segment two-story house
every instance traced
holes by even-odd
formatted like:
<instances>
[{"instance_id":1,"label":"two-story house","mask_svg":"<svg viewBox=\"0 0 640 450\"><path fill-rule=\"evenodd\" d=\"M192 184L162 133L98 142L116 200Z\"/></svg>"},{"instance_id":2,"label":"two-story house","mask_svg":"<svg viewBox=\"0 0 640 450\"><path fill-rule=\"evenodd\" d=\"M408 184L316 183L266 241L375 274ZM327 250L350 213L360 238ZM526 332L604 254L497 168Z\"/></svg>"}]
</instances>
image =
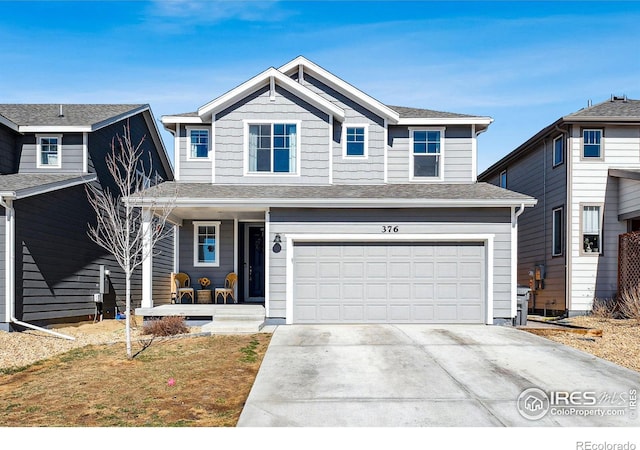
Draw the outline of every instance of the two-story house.
<instances>
[{"instance_id":1,"label":"two-story house","mask_svg":"<svg viewBox=\"0 0 640 450\"><path fill-rule=\"evenodd\" d=\"M538 313L576 315L590 311L594 298L613 298L618 291L619 238L621 234L640 229L640 106L640 101L618 96L560 118L541 130L513 151L479 175L479 180L491 183L538 198L538 204L520 217L518 245L518 283L525 285L531 284L534 290L529 306Z\"/></svg>"},{"instance_id":2,"label":"two-story house","mask_svg":"<svg viewBox=\"0 0 640 450\"><path fill-rule=\"evenodd\" d=\"M110 303L113 315L116 297L124 300L124 276L112 256L91 241L87 234L89 223L95 223L95 213L87 201L86 184L91 183L103 188L115 186L106 166L105 159L117 134L123 135L125 126L129 127L133 142L137 144L143 138L144 159L147 167L152 164L158 180L173 180L173 172L149 105L87 104L0 104L0 330L75 321L87 320L96 314L95 294L101 294L102 304ZM134 298L140 304L141 290L139 272L133 280ZM168 281L159 280L158 287L164 282L164 290L170 289Z\"/></svg>"},{"instance_id":3,"label":"two-story house","mask_svg":"<svg viewBox=\"0 0 640 450\"><path fill-rule=\"evenodd\" d=\"M162 123L174 136L176 180L151 189L158 201L172 202L172 192L178 192L173 215L180 225L176 238L175 267L193 280L206 275L219 287L229 272L239 274L238 297L241 302L264 302L267 318L289 323L364 323L368 322L437 323L479 323L510 322L516 313L515 243L517 216L535 199L476 181L477 137L489 127L492 118L385 105L302 56L277 69L272 67L191 113L162 116ZM152 292L153 261L143 272L143 306L147 308L170 301L168 295L158 299Z\"/></svg>"}]
</instances>

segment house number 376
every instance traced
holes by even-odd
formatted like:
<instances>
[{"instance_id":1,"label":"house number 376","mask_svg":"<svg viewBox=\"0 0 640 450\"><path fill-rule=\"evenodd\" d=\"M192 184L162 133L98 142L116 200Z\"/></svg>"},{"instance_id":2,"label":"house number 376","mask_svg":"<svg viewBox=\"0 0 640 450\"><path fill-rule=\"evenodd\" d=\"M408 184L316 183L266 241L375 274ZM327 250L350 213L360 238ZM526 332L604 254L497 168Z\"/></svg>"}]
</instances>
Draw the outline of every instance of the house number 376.
<instances>
[{"instance_id":1,"label":"house number 376","mask_svg":"<svg viewBox=\"0 0 640 450\"><path fill-rule=\"evenodd\" d=\"M382 228L382 233L396 233L399 231L399 227L396 225L383 225Z\"/></svg>"}]
</instances>

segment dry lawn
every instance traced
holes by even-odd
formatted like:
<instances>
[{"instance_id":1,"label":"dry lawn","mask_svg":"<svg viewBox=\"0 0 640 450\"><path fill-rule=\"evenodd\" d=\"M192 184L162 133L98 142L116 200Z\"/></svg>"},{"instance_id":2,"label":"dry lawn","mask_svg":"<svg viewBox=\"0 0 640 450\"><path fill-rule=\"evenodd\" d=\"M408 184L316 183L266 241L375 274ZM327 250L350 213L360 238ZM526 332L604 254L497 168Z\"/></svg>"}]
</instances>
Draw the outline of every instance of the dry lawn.
<instances>
[{"instance_id":1,"label":"dry lawn","mask_svg":"<svg viewBox=\"0 0 640 450\"><path fill-rule=\"evenodd\" d=\"M588 316L583 316L570 319L570 324L595 330L602 330L602 336L598 337L592 334L577 334L570 331L547 330L525 330L575 348L636 371L640 372L640 323L636 320L607 319Z\"/></svg>"},{"instance_id":2,"label":"dry lawn","mask_svg":"<svg viewBox=\"0 0 640 450\"><path fill-rule=\"evenodd\" d=\"M223 335L166 339L157 338L133 360L127 360L123 343L78 348L20 369L5 369L0 372L0 426L95 427L167 427L178 426L201 427L224 427L235 426L255 378L270 339L271 334L259 333L254 335ZM175 384L170 385L169 379L174 379Z\"/></svg>"}]
</instances>

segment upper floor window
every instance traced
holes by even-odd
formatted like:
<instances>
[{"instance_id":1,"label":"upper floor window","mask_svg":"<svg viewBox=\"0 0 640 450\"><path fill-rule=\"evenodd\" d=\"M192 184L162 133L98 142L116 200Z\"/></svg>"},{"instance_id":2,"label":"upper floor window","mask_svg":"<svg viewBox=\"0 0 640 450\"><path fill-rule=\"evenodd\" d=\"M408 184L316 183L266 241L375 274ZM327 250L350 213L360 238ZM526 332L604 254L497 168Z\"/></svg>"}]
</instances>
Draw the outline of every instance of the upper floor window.
<instances>
[{"instance_id":1,"label":"upper floor window","mask_svg":"<svg viewBox=\"0 0 640 450\"><path fill-rule=\"evenodd\" d=\"M441 178L442 170L442 155L443 151L442 144L443 129L417 130L412 130L412 176L416 178Z\"/></svg>"},{"instance_id":2,"label":"upper floor window","mask_svg":"<svg viewBox=\"0 0 640 450\"><path fill-rule=\"evenodd\" d=\"M507 171L505 170L500 173L500 187L506 189L507 187Z\"/></svg>"},{"instance_id":3,"label":"upper floor window","mask_svg":"<svg viewBox=\"0 0 640 450\"><path fill-rule=\"evenodd\" d=\"M602 130L598 129L584 129L583 132L583 152L582 154L583 158L602 158Z\"/></svg>"},{"instance_id":4,"label":"upper floor window","mask_svg":"<svg viewBox=\"0 0 640 450\"><path fill-rule=\"evenodd\" d=\"M46 136L37 136L37 167L50 168L61 168L61 148L62 136L58 135L48 135Z\"/></svg>"},{"instance_id":5,"label":"upper floor window","mask_svg":"<svg viewBox=\"0 0 640 450\"><path fill-rule=\"evenodd\" d=\"M582 205L582 217L581 236L583 252L589 253L602 254L602 207L599 205Z\"/></svg>"},{"instance_id":6,"label":"upper floor window","mask_svg":"<svg viewBox=\"0 0 640 450\"><path fill-rule=\"evenodd\" d=\"M563 251L564 232L563 225L563 206L552 210L552 256L558 256L562 255Z\"/></svg>"},{"instance_id":7,"label":"upper floor window","mask_svg":"<svg viewBox=\"0 0 640 450\"><path fill-rule=\"evenodd\" d=\"M343 139L343 155L346 157L367 157L368 151L368 140L367 135L368 129L368 125L354 125L352 126L346 126L343 128L344 132Z\"/></svg>"},{"instance_id":8,"label":"upper floor window","mask_svg":"<svg viewBox=\"0 0 640 450\"><path fill-rule=\"evenodd\" d=\"M189 159L209 158L209 129L196 129L188 128L189 142L190 147L189 152Z\"/></svg>"},{"instance_id":9,"label":"upper floor window","mask_svg":"<svg viewBox=\"0 0 640 450\"><path fill-rule=\"evenodd\" d=\"M564 159L564 141L563 136L559 136L553 140L553 167L557 166L562 164Z\"/></svg>"},{"instance_id":10,"label":"upper floor window","mask_svg":"<svg viewBox=\"0 0 640 450\"><path fill-rule=\"evenodd\" d=\"M205 222L197 221L193 222L194 228L194 266L202 266L219 267L219 244L218 240L220 227L220 222Z\"/></svg>"},{"instance_id":11,"label":"upper floor window","mask_svg":"<svg viewBox=\"0 0 640 450\"><path fill-rule=\"evenodd\" d=\"M297 173L297 155L299 144L298 123L257 123L248 125L248 173Z\"/></svg>"}]
</instances>

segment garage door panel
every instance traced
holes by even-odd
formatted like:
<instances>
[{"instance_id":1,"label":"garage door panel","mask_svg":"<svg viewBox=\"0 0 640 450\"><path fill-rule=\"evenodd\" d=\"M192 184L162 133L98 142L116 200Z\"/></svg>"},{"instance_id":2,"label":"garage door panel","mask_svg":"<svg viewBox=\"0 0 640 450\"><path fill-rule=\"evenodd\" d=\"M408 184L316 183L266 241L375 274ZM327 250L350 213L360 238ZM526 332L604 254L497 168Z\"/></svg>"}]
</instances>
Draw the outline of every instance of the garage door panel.
<instances>
[{"instance_id":1,"label":"garage door panel","mask_svg":"<svg viewBox=\"0 0 640 450\"><path fill-rule=\"evenodd\" d=\"M297 323L361 323L371 322L434 323L484 323L485 253L483 244L439 243L391 243L387 242L351 243L334 243L319 242L294 245L294 288L293 321Z\"/></svg>"}]
</instances>

